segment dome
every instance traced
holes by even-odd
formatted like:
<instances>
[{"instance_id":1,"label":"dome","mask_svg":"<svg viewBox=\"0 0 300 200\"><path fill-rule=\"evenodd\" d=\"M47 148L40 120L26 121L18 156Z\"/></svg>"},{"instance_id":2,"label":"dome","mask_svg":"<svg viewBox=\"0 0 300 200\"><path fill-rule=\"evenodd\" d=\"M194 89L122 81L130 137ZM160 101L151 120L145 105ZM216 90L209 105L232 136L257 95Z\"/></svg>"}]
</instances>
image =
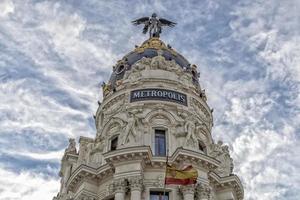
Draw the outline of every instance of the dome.
<instances>
[{"instance_id":1,"label":"dome","mask_svg":"<svg viewBox=\"0 0 300 200\"><path fill-rule=\"evenodd\" d=\"M143 42L142 46L137 46L134 50L126 55L120 60L118 62L114 67L113 72L110 79L109 84L114 88L116 81L123 79L124 75L126 71L131 70L131 66L143 58L151 58L155 57L159 55L163 56L168 62L173 60L182 68L189 71L193 74L193 81L195 85L199 85L198 79L198 75L197 71L192 68L190 63L180 54L174 50L171 46L167 45L157 37L153 37Z\"/></svg>"}]
</instances>

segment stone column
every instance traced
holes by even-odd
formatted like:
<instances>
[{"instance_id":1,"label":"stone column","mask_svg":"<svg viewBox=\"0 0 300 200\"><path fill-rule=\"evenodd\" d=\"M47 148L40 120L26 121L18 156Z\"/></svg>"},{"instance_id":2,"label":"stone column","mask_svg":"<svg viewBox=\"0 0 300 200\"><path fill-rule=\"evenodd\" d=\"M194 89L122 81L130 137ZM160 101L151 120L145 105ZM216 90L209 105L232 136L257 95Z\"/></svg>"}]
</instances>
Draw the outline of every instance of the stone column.
<instances>
[{"instance_id":1,"label":"stone column","mask_svg":"<svg viewBox=\"0 0 300 200\"><path fill-rule=\"evenodd\" d=\"M200 184L196 186L198 187L196 189L197 193L197 200L209 200L210 198L211 190L209 186L208 185Z\"/></svg>"},{"instance_id":2,"label":"stone column","mask_svg":"<svg viewBox=\"0 0 300 200\"><path fill-rule=\"evenodd\" d=\"M180 187L180 189L183 195L184 199L185 200L194 200L194 195L195 189L193 185L186 185L188 186L184 186Z\"/></svg>"},{"instance_id":3,"label":"stone column","mask_svg":"<svg viewBox=\"0 0 300 200\"><path fill-rule=\"evenodd\" d=\"M141 198L141 194L143 187L143 182L141 176L136 176L138 177L133 177L129 178L130 187L131 193L131 200L140 200Z\"/></svg>"},{"instance_id":4,"label":"stone column","mask_svg":"<svg viewBox=\"0 0 300 200\"><path fill-rule=\"evenodd\" d=\"M118 180L114 180L113 186L114 185L115 196L115 200L123 200L125 199L126 183L125 179L116 179Z\"/></svg>"}]
</instances>

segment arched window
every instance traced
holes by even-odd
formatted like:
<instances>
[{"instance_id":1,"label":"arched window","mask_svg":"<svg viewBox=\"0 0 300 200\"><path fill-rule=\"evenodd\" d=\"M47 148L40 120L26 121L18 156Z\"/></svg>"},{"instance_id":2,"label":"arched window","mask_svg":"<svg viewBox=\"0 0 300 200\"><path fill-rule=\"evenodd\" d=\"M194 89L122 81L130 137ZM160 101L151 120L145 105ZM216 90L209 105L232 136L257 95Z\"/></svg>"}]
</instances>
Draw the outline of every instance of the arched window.
<instances>
[{"instance_id":1,"label":"arched window","mask_svg":"<svg viewBox=\"0 0 300 200\"><path fill-rule=\"evenodd\" d=\"M199 150L206 154L207 153L205 144L200 140L198 140L198 146Z\"/></svg>"},{"instance_id":2,"label":"arched window","mask_svg":"<svg viewBox=\"0 0 300 200\"><path fill-rule=\"evenodd\" d=\"M110 146L110 150L113 151L117 149L118 141L118 136L116 136L112 138L111 141Z\"/></svg>"}]
</instances>

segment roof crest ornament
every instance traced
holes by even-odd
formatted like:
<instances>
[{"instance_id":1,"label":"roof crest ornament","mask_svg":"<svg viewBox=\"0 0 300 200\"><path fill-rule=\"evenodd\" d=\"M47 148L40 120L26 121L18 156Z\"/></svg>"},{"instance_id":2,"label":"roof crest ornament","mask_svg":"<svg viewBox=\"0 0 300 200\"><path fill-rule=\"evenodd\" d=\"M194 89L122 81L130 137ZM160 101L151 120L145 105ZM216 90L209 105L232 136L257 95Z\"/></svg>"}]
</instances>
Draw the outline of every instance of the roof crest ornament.
<instances>
[{"instance_id":1,"label":"roof crest ornament","mask_svg":"<svg viewBox=\"0 0 300 200\"><path fill-rule=\"evenodd\" d=\"M137 19L133 21L132 22L133 25L137 25L144 24L143 32L145 35L148 31L149 32L149 36L150 38L155 37L159 38L160 34L162 31L162 27L165 26L173 27L177 24L173 22L165 19L163 18L158 18L156 14L157 13L153 13L151 17L144 17Z\"/></svg>"}]
</instances>

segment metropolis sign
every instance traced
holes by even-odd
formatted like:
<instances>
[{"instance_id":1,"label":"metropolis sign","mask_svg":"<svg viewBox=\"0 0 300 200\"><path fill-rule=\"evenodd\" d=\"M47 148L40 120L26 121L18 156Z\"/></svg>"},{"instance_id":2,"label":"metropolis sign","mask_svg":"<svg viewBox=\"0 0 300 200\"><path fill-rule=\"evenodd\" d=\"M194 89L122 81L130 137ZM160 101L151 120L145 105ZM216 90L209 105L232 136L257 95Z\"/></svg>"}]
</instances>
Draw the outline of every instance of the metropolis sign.
<instances>
[{"instance_id":1,"label":"metropolis sign","mask_svg":"<svg viewBox=\"0 0 300 200\"><path fill-rule=\"evenodd\" d=\"M175 91L163 89L157 89L153 88L155 89L145 89L135 90L131 91L130 96L130 102L142 101L151 100L159 100L173 102L187 106L187 97L186 95Z\"/></svg>"}]
</instances>

